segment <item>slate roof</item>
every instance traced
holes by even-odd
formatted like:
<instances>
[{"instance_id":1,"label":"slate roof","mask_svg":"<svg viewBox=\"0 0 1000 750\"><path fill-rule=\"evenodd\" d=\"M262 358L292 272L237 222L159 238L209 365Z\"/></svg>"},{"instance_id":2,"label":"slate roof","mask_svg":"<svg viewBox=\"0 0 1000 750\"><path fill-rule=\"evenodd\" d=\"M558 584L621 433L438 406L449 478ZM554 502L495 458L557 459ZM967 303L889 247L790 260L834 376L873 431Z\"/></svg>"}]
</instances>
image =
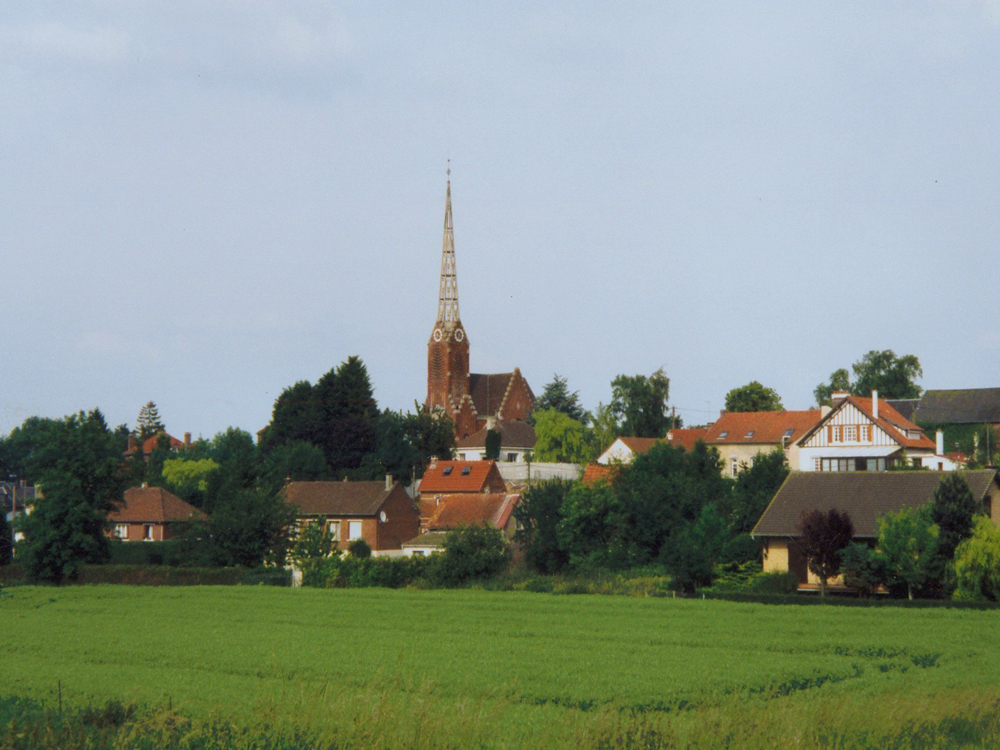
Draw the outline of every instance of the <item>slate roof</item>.
<instances>
[{"instance_id":1,"label":"slate roof","mask_svg":"<svg viewBox=\"0 0 1000 750\"><path fill-rule=\"evenodd\" d=\"M375 516L396 485L387 490L384 481L298 481L289 483L284 490L285 501L297 507L299 516Z\"/></svg>"},{"instance_id":2,"label":"slate roof","mask_svg":"<svg viewBox=\"0 0 1000 750\"><path fill-rule=\"evenodd\" d=\"M693 450L695 443L699 440L704 440L708 432L708 428L685 428L670 430L667 434L666 442L675 446L681 447L688 451Z\"/></svg>"},{"instance_id":3,"label":"slate roof","mask_svg":"<svg viewBox=\"0 0 1000 750\"><path fill-rule=\"evenodd\" d=\"M925 391L916 408L914 419L924 424L967 424L1000 423L1000 388L984 388L982 389L936 390Z\"/></svg>"},{"instance_id":4,"label":"slate roof","mask_svg":"<svg viewBox=\"0 0 1000 750\"><path fill-rule=\"evenodd\" d=\"M497 414L514 373L487 374L473 373L470 376L470 393L478 415L485 416Z\"/></svg>"},{"instance_id":5,"label":"slate roof","mask_svg":"<svg viewBox=\"0 0 1000 750\"><path fill-rule=\"evenodd\" d=\"M439 500L426 525L429 530L444 530L453 529L463 525L478 524L488 524L501 530L507 525L514 507L521 497L517 494L491 493L475 494L443 495Z\"/></svg>"},{"instance_id":6,"label":"slate roof","mask_svg":"<svg viewBox=\"0 0 1000 750\"><path fill-rule=\"evenodd\" d=\"M483 492L491 479L503 483L494 461L450 461L438 460L434 465L428 466L420 482L419 489L421 494L435 493Z\"/></svg>"},{"instance_id":7,"label":"slate roof","mask_svg":"<svg viewBox=\"0 0 1000 750\"><path fill-rule=\"evenodd\" d=\"M123 502L118 509L109 513L109 520L114 523L165 523L195 519L204 520L208 518L203 512L164 489L159 487L134 487L125 490Z\"/></svg>"},{"instance_id":8,"label":"slate roof","mask_svg":"<svg viewBox=\"0 0 1000 750\"><path fill-rule=\"evenodd\" d=\"M529 423L519 421L500 424L501 448L522 448L529 449L533 448L537 440L534 428ZM485 428L457 441L456 448L484 448L486 444L486 436L489 430Z\"/></svg>"},{"instance_id":9,"label":"slate roof","mask_svg":"<svg viewBox=\"0 0 1000 750\"><path fill-rule=\"evenodd\" d=\"M819 409L802 411L723 412L715 423L708 428L704 441L710 444L768 444L781 445L783 438L788 431L792 430L787 440L789 444L793 443L821 421L821 413Z\"/></svg>"},{"instance_id":10,"label":"slate roof","mask_svg":"<svg viewBox=\"0 0 1000 750\"><path fill-rule=\"evenodd\" d=\"M833 508L848 512L854 525L855 537L877 538L876 518L888 512L896 512L905 507L918 507L931 502L939 482L950 472L932 471L890 471L886 472L792 472L784 482L752 532L753 536L776 537L799 537L799 524L803 513L818 510L825 512ZM999 481L996 469L958 472L967 480L975 500L984 501L991 483Z\"/></svg>"}]
</instances>

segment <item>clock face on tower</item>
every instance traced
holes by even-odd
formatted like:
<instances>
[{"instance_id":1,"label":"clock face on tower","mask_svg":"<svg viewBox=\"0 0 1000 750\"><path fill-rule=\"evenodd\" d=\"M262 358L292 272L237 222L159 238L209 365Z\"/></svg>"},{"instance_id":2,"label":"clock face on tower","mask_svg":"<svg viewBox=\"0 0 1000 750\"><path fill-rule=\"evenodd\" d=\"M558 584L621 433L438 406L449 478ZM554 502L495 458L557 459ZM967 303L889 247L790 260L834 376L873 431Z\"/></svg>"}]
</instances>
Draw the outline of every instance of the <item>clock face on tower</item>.
<instances>
[{"instance_id":1,"label":"clock face on tower","mask_svg":"<svg viewBox=\"0 0 1000 750\"><path fill-rule=\"evenodd\" d=\"M435 342L440 342L442 338L442 332L440 328L436 328L433 332L433 338Z\"/></svg>"},{"instance_id":2,"label":"clock face on tower","mask_svg":"<svg viewBox=\"0 0 1000 750\"><path fill-rule=\"evenodd\" d=\"M455 331L454 337L456 341L460 342L464 339L464 334L463 330L460 328Z\"/></svg>"}]
</instances>

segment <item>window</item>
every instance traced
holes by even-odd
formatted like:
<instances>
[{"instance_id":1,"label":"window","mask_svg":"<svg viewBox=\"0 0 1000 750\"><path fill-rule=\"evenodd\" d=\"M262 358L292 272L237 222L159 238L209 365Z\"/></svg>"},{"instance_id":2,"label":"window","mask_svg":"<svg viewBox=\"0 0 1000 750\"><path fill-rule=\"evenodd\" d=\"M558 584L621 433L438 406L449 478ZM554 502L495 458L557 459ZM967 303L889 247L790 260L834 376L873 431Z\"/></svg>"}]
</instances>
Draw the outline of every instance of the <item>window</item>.
<instances>
[{"instance_id":1,"label":"window","mask_svg":"<svg viewBox=\"0 0 1000 750\"><path fill-rule=\"evenodd\" d=\"M844 442L857 442L857 425L848 425L844 427Z\"/></svg>"},{"instance_id":2,"label":"window","mask_svg":"<svg viewBox=\"0 0 1000 750\"><path fill-rule=\"evenodd\" d=\"M840 426L836 425L832 425L830 428L830 443L841 442L841 430Z\"/></svg>"},{"instance_id":3,"label":"window","mask_svg":"<svg viewBox=\"0 0 1000 750\"><path fill-rule=\"evenodd\" d=\"M735 477L738 473L739 469L739 463L737 458L733 457L731 460L731 475Z\"/></svg>"},{"instance_id":4,"label":"window","mask_svg":"<svg viewBox=\"0 0 1000 750\"><path fill-rule=\"evenodd\" d=\"M453 468L452 466L448 466L444 468L442 472L443 476L450 476L452 472Z\"/></svg>"},{"instance_id":5,"label":"window","mask_svg":"<svg viewBox=\"0 0 1000 750\"><path fill-rule=\"evenodd\" d=\"M822 460L818 458L814 459L814 471L821 471L823 470L822 465Z\"/></svg>"},{"instance_id":6,"label":"window","mask_svg":"<svg viewBox=\"0 0 1000 750\"><path fill-rule=\"evenodd\" d=\"M783 435L783 439L789 439L793 434L795 430L795 428L790 428L785 431Z\"/></svg>"},{"instance_id":7,"label":"window","mask_svg":"<svg viewBox=\"0 0 1000 750\"><path fill-rule=\"evenodd\" d=\"M327 524L327 529L329 534L334 540L339 541L340 539L340 521L329 521Z\"/></svg>"},{"instance_id":8,"label":"window","mask_svg":"<svg viewBox=\"0 0 1000 750\"><path fill-rule=\"evenodd\" d=\"M754 434L754 430L750 429L746 434L744 439L750 439L752 438Z\"/></svg>"},{"instance_id":9,"label":"window","mask_svg":"<svg viewBox=\"0 0 1000 750\"><path fill-rule=\"evenodd\" d=\"M120 539L127 539L128 535L128 524L116 524L114 528L114 534L115 538Z\"/></svg>"},{"instance_id":10,"label":"window","mask_svg":"<svg viewBox=\"0 0 1000 750\"><path fill-rule=\"evenodd\" d=\"M725 432L720 433L717 438L718 440L722 440L726 439L728 435L728 431L723 431Z\"/></svg>"},{"instance_id":11,"label":"window","mask_svg":"<svg viewBox=\"0 0 1000 750\"><path fill-rule=\"evenodd\" d=\"M518 457L517 453L507 453L507 459L506 457L507 462L517 462L518 458Z\"/></svg>"},{"instance_id":12,"label":"window","mask_svg":"<svg viewBox=\"0 0 1000 750\"><path fill-rule=\"evenodd\" d=\"M387 514L383 511L379 512L379 517L380 521L384 523L388 521Z\"/></svg>"},{"instance_id":13,"label":"window","mask_svg":"<svg viewBox=\"0 0 1000 750\"><path fill-rule=\"evenodd\" d=\"M866 471L878 471L878 463L877 459L867 459L866 466Z\"/></svg>"},{"instance_id":14,"label":"window","mask_svg":"<svg viewBox=\"0 0 1000 750\"><path fill-rule=\"evenodd\" d=\"M466 466L462 468L461 475L464 476L468 476L471 472L471 467L467 466Z\"/></svg>"},{"instance_id":15,"label":"window","mask_svg":"<svg viewBox=\"0 0 1000 750\"><path fill-rule=\"evenodd\" d=\"M459 460L466 460L466 454L464 453L459 453L458 456Z\"/></svg>"},{"instance_id":16,"label":"window","mask_svg":"<svg viewBox=\"0 0 1000 750\"><path fill-rule=\"evenodd\" d=\"M362 537L362 525L361 521L349 521L349 541L353 541Z\"/></svg>"},{"instance_id":17,"label":"window","mask_svg":"<svg viewBox=\"0 0 1000 750\"><path fill-rule=\"evenodd\" d=\"M859 428L859 441L865 443L869 442L869 425L861 425Z\"/></svg>"},{"instance_id":18,"label":"window","mask_svg":"<svg viewBox=\"0 0 1000 750\"><path fill-rule=\"evenodd\" d=\"M153 524L145 524L143 528L143 541L153 541Z\"/></svg>"}]
</instances>

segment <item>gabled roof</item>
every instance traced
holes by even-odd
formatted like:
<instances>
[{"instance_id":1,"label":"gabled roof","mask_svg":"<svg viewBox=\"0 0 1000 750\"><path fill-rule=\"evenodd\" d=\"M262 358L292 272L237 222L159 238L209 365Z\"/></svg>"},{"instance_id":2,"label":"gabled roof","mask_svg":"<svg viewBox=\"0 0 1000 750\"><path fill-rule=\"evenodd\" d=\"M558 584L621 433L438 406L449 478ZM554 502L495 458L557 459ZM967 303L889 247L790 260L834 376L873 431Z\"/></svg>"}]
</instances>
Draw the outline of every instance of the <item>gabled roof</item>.
<instances>
[{"instance_id":1,"label":"gabled roof","mask_svg":"<svg viewBox=\"0 0 1000 750\"><path fill-rule=\"evenodd\" d=\"M387 490L384 481L298 481L289 483L284 489L285 501L297 507L298 516L375 516L397 485Z\"/></svg>"},{"instance_id":2,"label":"gabled roof","mask_svg":"<svg viewBox=\"0 0 1000 750\"><path fill-rule=\"evenodd\" d=\"M698 439L704 441L708 432L708 428L685 428L681 429L672 429L667 433L666 440L670 445L681 447L688 451L692 451Z\"/></svg>"},{"instance_id":3,"label":"gabled roof","mask_svg":"<svg viewBox=\"0 0 1000 750\"><path fill-rule=\"evenodd\" d=\"M853 524L855 537L877 538L877 518L889 512L897 512L905 507L919 507L932 501L934 493L940 481L951 472L931 471L889 471L885 472L791 472L784 482L752 532L753 536L778 537L798 537L802 514L816 510L826 512L832 508L849 513ZM997 470L979 470L958 472L967 482L977 503L985 500L991 483L997 482Z\"/></svg>"},{"instance_id":4,"label":"gabled roof","mask_svg":"<svg viewBox=\"0 0 1000 750\"><path fill-rule=\"evenodd\" d=\"M792 444L820 422L821 414L819 409L800 411L723 412L717 421L708 428L704 441L709 444L766 444L781 445L785 436L787 444Z\"/></svg>"},{"instance_id":5,"label":"gabled roof","mask_svg":"<svg viewBox=\"0 0 1000 750\"><path fill-rule=\"evenodd\" d=\"M166 435L170 442L170 450L176 450L184 447L184 443L181 441L166 433L160 433L146 439L141 445L143 454L151 454L157 447L158 441L161 435ZM125 455L130 455L134 453L138 450L139 446L131 446L125 453Z\"/></svg>"},{"instance_id":6,"label":"gabled roof","mask_svg":"<svg viewBox=\"0 0 1000 750\"><path fill-rule=\"evenodd\" d=\"M505 486L494 461L447 461L440 460L428 467L421 480L419 488L421 494L431 493L436 494L464 492L482 492L491 485L496 486L500 485Z\"/></svg>"},{"instance_id":7,"label":"gabled roof","mask_svg":"<svg viewBox=\"0 0 1000 750\"><path fill-rule=\"evenodd\" d=\"M850 396L844 400L853 405L884 430L903 447L935 450L936 446L934 442L925 436L919 426L908 420L883 399L878 399L879 409L878 419L874 418L872 398L868 397ZM906 431L915 431L919 433L919 438L911 438L906 435ZM837 411L836 407L831 411L831 415Z\"/></svg>"},{"instance_id":8,"label":"gabled roof","mask_svg":"<svg viewBox=\"0 0 1000 750\"><path fill-rule=\"evenodd\" d=\"M983 388L979 389L934 390L925 391L915 410L914 419L924 424L993 424L1000 423L1000 388Z\"/></svg>"},{"instance_id":9,"label":"gabled roof","mask_svg":"<svg viewBox=\"0 0 1000 750\"><path fill-rule=\"evenodd\" d=\"M475 494L444 495L440 498L427 524L428 530L446 530L465 525L486 524L502 530L507 525L514 507L521 497L517 494L485 493Z\"/></svg>"},{"instance_id":10,"label":"gabled roof","mask_svg":"<svg viewBox=\"0 0 1000 750\"><path fill-rule=\"evenodd\" d=\"M111 512L108 517L112 523L167 523L171 522L208 519L205 513L160 487L134 487L125 490L123 502L117 510Z\"/></svg>"},{"instance_id":11,"label":"gabled roof","mask_svg":"<svg viewBox=\"0 0 1000 750\"><path fill-rule=\"evenodd\" d=\"M533 448L537 440L534 428L530 424L520 421L499 424L499 430L501 437L501 448L522 448L529 449ZM488 429L484 427L478 431L457 441L456 448L485 448Z\"/></svg>"},{"instance_id":12,"label":"gabled roof","mask_svg":"<svg viewBox=\"0 0 1000 750\"><path fill-rule=\"evenodd\" d=\"M664 441L660 438L623 437L619 437L618 441L622 442L631 452L637 456L648 452L654 445Z\"/></svg>"},{"instance_id":13,"label":"gabled roof","mask_svg":"<svg viewBox=\"0 0 1000 750\"><path fill-rule=\"evenodd\" d=\"M470 373L470 392L477 414L484 417L490 415L497 414L514 373L483 374L479 373Z\"/></svg>"}]
</instances>

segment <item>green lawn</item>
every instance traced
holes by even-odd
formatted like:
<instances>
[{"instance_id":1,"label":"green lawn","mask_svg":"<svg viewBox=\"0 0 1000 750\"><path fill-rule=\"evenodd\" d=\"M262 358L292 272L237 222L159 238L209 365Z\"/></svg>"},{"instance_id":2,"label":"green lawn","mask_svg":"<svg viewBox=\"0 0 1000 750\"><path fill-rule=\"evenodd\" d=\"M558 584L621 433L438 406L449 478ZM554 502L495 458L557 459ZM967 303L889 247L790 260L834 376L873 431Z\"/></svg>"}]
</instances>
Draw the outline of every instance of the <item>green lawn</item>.
<instances>
[{"instance_id":1,"label":"green lawn","mask_svg":"<svg viewBox=\"0 0 1000 750\"><path fill-rule=\"evenodd\" d=\"M643 726L681 745L699 738L732 735L733 747L766 747L780 736L786 746L812 747L818 732L853 732L855 737L885 737L928 722L964 721L989 712L1000 696L1000 612L971 610L771 606L713 601L555 595L486 591L295 590L260 587L153 588L100 586L56 588L16 587L0 599L0 696L23 696L54 705L58 683L69 706L117 698L148 705L167 704L192 716L299 723L342 734L373 720L389 739L454 736L456 746L488 739L487 746L551 746L559 737L575 748Z\"/></svg>"}]
</instances>

